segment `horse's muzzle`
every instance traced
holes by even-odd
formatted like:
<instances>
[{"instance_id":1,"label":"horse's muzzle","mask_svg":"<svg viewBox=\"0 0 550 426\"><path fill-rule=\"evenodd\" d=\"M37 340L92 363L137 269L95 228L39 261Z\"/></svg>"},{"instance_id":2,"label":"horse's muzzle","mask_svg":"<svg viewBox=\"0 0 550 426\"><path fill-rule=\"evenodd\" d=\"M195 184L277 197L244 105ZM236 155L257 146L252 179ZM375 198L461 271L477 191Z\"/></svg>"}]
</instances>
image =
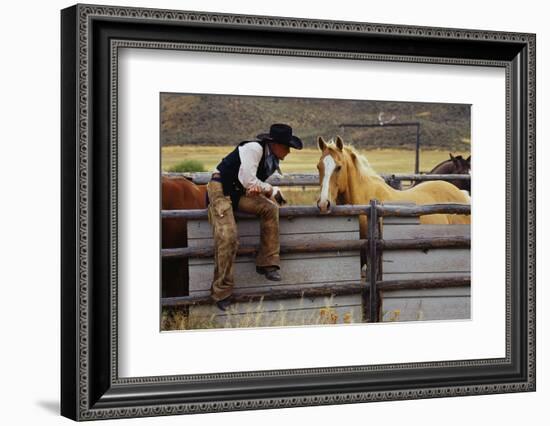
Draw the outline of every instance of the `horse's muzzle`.
<instances>
[{"instance_id":1,"label":"horse's muzzle","mask_svg":"<svg viewBox=\"0 0 550 426\"><path fill-rule=\"evenodd\" d=\"M330 210L330 208L331 204L329 200L324 200L322 203L319 198L317 201L317 206L321 212L326 213Z\"/></svg>"}]
</instances>

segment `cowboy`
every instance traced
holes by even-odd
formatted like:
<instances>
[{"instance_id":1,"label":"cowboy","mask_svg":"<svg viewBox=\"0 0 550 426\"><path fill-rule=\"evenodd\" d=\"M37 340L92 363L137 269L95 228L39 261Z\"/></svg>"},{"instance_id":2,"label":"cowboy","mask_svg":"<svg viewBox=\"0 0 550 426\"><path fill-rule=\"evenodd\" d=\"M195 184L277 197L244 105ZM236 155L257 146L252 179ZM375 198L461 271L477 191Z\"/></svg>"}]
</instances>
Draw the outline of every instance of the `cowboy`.
<instances>
[{"instance_id":1,"label":"cowboy","mask_svg":"<svg viewBox=\"0 0 550 426\"><path fill-rule=\"evenodd\" d=\"M256 258L256 270L269 280L280 281L279 234L279 205L285 201L278 187L271 185L265 181L277 170L280 174L279 161L284 159L292 148L300 150L303 146L302 141L292 134L292 128L285 124L272 124L269 133L259 134L255 139L242 142L218 164L207 186L207 192L209 201L208 212L209 221L213 229L215 249L215 268L211 291L211 296L218 308L225 311L231 305L231 296L234 286L233 267L238 247L237 227L232 211L236 210L257 215L260 219L260 248Z\"/></svg>"}]
</instances>

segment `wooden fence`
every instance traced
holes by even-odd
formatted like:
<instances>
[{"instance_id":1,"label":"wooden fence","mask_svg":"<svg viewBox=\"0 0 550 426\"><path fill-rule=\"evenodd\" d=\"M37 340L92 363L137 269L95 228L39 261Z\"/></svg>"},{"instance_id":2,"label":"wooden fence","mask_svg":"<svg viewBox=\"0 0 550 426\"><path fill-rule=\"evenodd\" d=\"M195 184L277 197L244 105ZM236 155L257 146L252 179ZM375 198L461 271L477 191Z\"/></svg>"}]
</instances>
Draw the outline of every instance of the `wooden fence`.
<instances>
[{"instance_id":1,"label":"wooden fence","mask_svg":"<svg viewBox=\"0 0 550 426\"><path fill-rule=\"evenodd\" d=\"M455 256L453 250L470 248L470 225L424 225L419 230L418 217L429 214L470 214L470 206L453 204L421 206L380 204L375 200L368 205L334 206L329 214L322 214L317 207L304 206L282 207L279 216L286 219L287 225L281 226L281 257L286 256L289 267L283 273L290 278L281 284L252 285L254 273L248 277L245 270L236 264L236 276L249 284L247 288L236 289L233 295L234 302L269 301L297 298L360 296L360 306L356 310L363 321L375 322L383 320L381 297L390 293L407 295L406 291L461 288L468 290L459 294L469 298L469 255ZM191 265L198 275L196 282L211 281L214 248L206 210L162 211L162 217L180 217L188 220L195 230L188 229L190 239L187 247L161 250L163 257L196 259ZM447 274L432 269L415 278L404 277L398 266L403 260L382 258L384 253L400 253L402 259L413 267L422 263L419 257L408 257L403 253L412 251L438 250L443 254L434 263L441 264L443 259L451 264ZM238 255L252 260L258 249L258 225L251 215L235 213L239 223L248 224L246 229L239 229L240 243ZM162 298L162 306L198 306L212 304L207 287L194 288L190 284L190 296ZM362 214L369 218L368 236L359 236L358 218ZM360 256L366 263L366 270L360 275L352 265L358 264ZM392 220L397 225L390 233ZM384 272L383 263L390 266Z\"/></svg>"}]
</instances>

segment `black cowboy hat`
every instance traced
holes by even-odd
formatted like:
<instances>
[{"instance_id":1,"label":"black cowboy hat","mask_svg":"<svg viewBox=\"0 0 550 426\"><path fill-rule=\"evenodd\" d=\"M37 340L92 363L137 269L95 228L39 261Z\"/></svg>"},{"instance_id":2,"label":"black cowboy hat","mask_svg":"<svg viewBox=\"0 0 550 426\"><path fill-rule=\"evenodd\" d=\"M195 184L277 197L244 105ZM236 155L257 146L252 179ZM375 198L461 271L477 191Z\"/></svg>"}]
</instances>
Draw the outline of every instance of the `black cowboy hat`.
<instances>
[{"instance_id":1,"label":"black cowboy hat","mask_svg":"<svg viewBox=\"0 0 550 426\"><path fill-rule=\"evenodd\" d=\"M261 140L267 140L276 143L288 146L295 149L299 150L303 148L303 144L300 138L292 135L292 129L289 125L283 124L278 123L271 125L269 133L265 133L257 135L257 138Z\"/></svg>"}]
</instances>

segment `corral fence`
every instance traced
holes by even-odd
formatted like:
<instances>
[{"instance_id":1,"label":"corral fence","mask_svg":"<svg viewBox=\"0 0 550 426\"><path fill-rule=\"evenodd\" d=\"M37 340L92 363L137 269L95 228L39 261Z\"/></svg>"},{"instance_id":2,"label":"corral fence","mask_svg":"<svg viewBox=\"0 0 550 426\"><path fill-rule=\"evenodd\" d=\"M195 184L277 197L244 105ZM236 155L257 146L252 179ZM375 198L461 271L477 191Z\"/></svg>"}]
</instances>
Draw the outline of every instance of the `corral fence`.
<instances>
[{"instance_id":1,"label":"corral fence","mask_svg":"<svg viewBox=\"0 0 550 426\"><path fill-rule=\"evenodd\" d=\"M399 205L381 204L373 199L369 205L346 205L333 207L328 214L322 214L316 206L292 206L280 208L280 218L353 217L365 216L369 219L367 235L354 240L314 240L306 238L281 243L281 254L334 252L343 251L356 251L361 253L361 258L366 264L366 273L356 282L347 282L343 285L309 285L302 288L282 288L272 287L267 290L245 291L235 291L233 295L234 302L250 302L256 300L276 300L306 297L361 295L362 303L362 321L377 322L381 320L381 293L403 290L437 289L470 286L470 273L413 279L382 279L381 258L384 252L409 250L454 249L469 249L470 243L469 226L467 234L459 235L442 235L437 237L406 239L393 238L387 239L382 237L382 222L391 218L417 218L424 215L439 214L470 214L470 206L458 204L417 205ZM210 258L214 256L214 246L209 246L162 249L162 258ZM163 307L206 305L212 304L210 296L204 293L197 295L161 298ZM202 210L182 210L162 211L162 218L183 218L189 221L207 221L207 209ZM254 256L259 249L259 244L242 244L238 250L238 256ZM249 219L253 216L237 212L236 219Z\"/></svg>"}]
</instances>

